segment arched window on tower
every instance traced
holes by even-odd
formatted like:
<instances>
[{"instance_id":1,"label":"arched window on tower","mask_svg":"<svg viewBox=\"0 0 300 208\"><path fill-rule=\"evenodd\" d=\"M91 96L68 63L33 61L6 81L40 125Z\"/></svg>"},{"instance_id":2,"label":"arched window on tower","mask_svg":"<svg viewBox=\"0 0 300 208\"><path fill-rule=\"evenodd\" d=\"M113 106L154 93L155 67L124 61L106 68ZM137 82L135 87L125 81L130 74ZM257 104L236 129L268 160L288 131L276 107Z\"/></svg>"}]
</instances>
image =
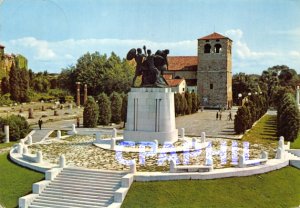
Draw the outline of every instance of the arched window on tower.
<instances>
[{"instance_id":1,"label":"arched window on tower","mask_svg":"<svg viewBox=\"0 0 300 208\"><path fill-rule=\"evenodd\" d=\"M216 44L214 47L214 52L217 53L221 53L222 47L220 44Z\"/></svg>"},{"instance_id":2,"label":"arched window on tower","mask_svg":"<svg viewBox=\"0 0 300 208\"><path fill-rule=\"evenodd\" d=\"M209 44L205 44L204 49L204 53L210 53L211 47L211 45Z\"/></svg>"}]
</instances>

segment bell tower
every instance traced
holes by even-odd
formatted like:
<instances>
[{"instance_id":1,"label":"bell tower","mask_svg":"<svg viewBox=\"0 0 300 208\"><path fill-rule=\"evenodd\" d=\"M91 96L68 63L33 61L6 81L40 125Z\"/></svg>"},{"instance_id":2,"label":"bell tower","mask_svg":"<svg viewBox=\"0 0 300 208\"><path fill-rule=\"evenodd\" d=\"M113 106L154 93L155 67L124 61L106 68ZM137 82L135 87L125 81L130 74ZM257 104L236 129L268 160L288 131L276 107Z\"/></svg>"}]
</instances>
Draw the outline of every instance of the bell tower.
<instances>
[{"instance_id":1,"label":"bell tower","mask_svg":"<svg viewBox=\"0 0 300 208\"><path fill-rule=\"evenodd\" d=\"M197 81L198 95L200 96L201 104L202 106L216 108L221 107L225 107L227 108L232 106L232 53L231 55L232 40L224 36L217 33L213 33L209 35L198 39L198 58Z\"/></svg>"}]
</instances>

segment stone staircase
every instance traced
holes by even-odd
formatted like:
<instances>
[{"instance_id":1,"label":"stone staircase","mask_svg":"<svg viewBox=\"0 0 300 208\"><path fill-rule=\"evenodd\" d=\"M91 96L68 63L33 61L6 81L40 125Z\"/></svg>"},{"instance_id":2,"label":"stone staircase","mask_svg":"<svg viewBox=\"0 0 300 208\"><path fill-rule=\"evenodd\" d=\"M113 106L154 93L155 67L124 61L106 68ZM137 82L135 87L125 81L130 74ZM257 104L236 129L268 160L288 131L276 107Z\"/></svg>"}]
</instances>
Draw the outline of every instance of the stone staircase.
<instances>
[{"instance_id":1,"label":"stone staircase","mask_svg":"<svg viewBox=\"0 0 300 208\"><path fill-rule=\"evenodd\" d=\"M34 199L28 208L94 208L107 207L112 203L114 199L114 195L115 191L121 187L121 178L126 174L121 172L103 171L93 170L73 168L64 168L46 188L40 193L38 197Z\"/></svg>"},{"instance_id":2,"label":"stone staircase","mask_svg":"<svg viewBox=\"0 0 300 208\"><path fill-rule=\"evenodd\" d=\"M300 157L297 156L292 153L286 152L286 154L288 157L290 161L290 165L299 169L300 169Z\"/></svg>"}]
</instances>

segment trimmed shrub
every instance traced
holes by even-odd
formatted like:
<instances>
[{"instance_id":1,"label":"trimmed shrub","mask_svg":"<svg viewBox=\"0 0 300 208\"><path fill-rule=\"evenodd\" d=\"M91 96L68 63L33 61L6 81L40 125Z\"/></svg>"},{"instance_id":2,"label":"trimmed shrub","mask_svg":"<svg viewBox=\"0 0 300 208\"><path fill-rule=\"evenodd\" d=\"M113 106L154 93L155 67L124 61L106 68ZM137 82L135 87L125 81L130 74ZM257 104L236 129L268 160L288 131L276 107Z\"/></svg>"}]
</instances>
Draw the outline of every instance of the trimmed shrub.
<instances>
[{"instance_id":1,"label":"trimmed shrub","mask_svg":"<svg viewBox=\"0 0 300 208\"><path fill-rule=\"evenodd\" d=\"M278 123L277 124L277 128L278 136L284 136L285 140L288 141L294 141L298 134L300 126L300 119L298 106L293 95L289 93L285 93L282 97L282 101L278 103L277 109L278 109L277 115L277 119Z\"/></svg>"},{"instance_id":2,"label":"trimmed shrub","mask_svg":"<svg viewBox=\"0 0 300 208\"><path fill-rule=\"evenodd\" d=\"M85 127L92 128L97 126L98 117L99 113L99 109L98 106L93 97L89 96L86 103L84 107L83 116L83 126Z\"/></svg>"},{"instance_id":3,"label":"trimmed shrub","mask_svg":"<svg viewBox=\"0 0 300 208\"><path fill-rule=\"evenodd\" d=\"M251 121L251 115L249 110L246 105L242 105L244 106L239 107L236 116L235 114L234 125L234 129L237 134L241 134L245 132L249 127L249 125Z\"/></svg>"},{"instance_id":4,"label":"trimmed shrub","mask_svg":"<svg viewBox=\"0 0 300 208\"><path fill-rule=\"evenodd\" d=\"M109 97L104 93L102 93L97 96L97 97L99 109L99 113L98 124L103 125L108 125L110 123L111 117L111 103Z\"/></svg>"},{"instance_id":5,"label":"trimmed shrub","mask_svg":"<svg viewBox=\"0 0 300 208\"><path fill-rule=\"evenodd\" d=\"M114 123L119 124L121 121L121 115L122 103L122 99L120 94L116 92L114 92L110 95L111 107L111 113L112 111L111 118L111 122Z\"/></svg>"},{"instance_id":6,"label":"trimmed shrub","mask_svg":"<svg viewBox=\"0 0 300 208\"><path fill-rule=\"evenodd\" d=\"M12 141L16 141L23 138L28 134L30 130L29 125L25 118L19 115L12 115L7 118L1 118L0 121L0 127L3 133L4 131L4 127L5 125L9 125L10 133L10 140ZM3 141L4 137L4 135L2 132L0 136L0 141Z\"/></svg>"}]
</instances>

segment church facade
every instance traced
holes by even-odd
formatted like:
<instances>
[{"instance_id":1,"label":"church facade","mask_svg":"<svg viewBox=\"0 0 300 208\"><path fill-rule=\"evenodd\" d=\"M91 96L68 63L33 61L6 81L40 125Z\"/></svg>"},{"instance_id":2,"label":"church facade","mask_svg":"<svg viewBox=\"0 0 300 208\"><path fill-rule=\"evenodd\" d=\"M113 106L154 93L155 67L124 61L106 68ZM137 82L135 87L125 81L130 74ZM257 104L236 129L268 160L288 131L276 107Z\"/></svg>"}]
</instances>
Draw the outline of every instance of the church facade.
<instances>
[{"instance_id":1,"label":"church facade","mask_svg":"<svg viewBox=\"0 0 300 208\"><path fill-rule=\"evenodd\" d=\"M232 107L232 52L231 54L232 46L232 40L229 38L217 33L214 33L198 39L197 56L172 56L168 57L169 67L165 74L172 77L172 79L186 79L187 90L196 92L200 98L201 106L214 108L225 107L229 108Z\"/></svg>"}]
</instances>

